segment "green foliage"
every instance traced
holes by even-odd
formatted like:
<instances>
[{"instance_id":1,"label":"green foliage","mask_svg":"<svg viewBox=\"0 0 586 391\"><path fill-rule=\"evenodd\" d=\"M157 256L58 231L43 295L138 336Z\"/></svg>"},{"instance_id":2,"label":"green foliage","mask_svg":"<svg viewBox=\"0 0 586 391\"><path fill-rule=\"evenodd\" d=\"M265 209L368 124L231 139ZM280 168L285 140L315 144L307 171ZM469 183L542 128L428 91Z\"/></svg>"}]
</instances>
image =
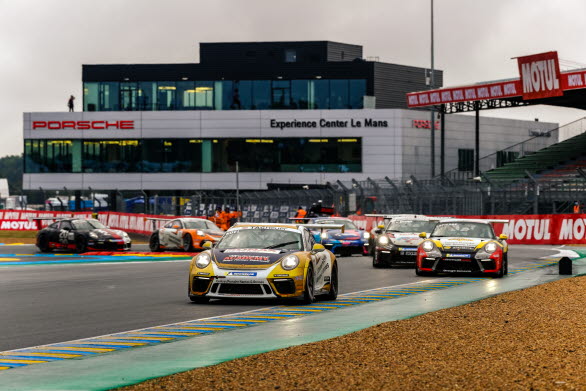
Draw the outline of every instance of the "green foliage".
<instances>
[{"instance_id":1,"label":"green foliage","mask_svg":"<svg viewBox=\"0 0 586 391\"><path fill-rule=\"evenodd\" d=\"M21 194L22 190L23 161L23 156L13 155L11 156L7 156L0 158L0 178L7 178L9 186L9 190L11 195L17 195Z\"/></svg>"}]
</instances>

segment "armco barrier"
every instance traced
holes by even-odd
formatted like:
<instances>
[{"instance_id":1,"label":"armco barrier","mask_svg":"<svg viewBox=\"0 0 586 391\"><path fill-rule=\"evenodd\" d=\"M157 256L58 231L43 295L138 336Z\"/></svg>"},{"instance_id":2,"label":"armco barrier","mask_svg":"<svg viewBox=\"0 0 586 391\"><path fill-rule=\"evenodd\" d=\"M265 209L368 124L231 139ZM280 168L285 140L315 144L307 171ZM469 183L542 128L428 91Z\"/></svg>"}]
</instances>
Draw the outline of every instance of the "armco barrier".
<instances>
[{"instance_id":1,"label":"armco barrier","mask_svg":"<svg viewBox=\"0 0 586 391\"><path fill-rule=\"evenodd\" d=\"M495 223L494 228L497 235L503 233L507 235L509 244L547 244L551 245L568 244L586 244L586 214L549 214L545 215L494 215L472 216L445 216L449 217L473 218L486 219L508 219L509 223ZM380 218L360 216L353 215L348 217L356 223L359 228L363 228L369 230L382 220Z\"/></svg>"},{"instance_id":2,"label":"armco barrier","mask_svg":"<svg viewBox=\"0 0 586 391\"><path fill-rule=\"evenodd\" d=\"M508 219L509 223L499 223L493 224L497 235L504 233L509 237L508 242L512 244L586 244L586 214L548 214L546 215L495 215L473 216L448 216L455 217L489 219ZM167 216L109 212L103 212L98 215L98 219L104 224L112 228L124 230L128 232L149 235L153 229L153 222L145 219L150 217L155 218L167 217L172 218L174 216ZM33 227L22 222L34 217L90 217L92 212L59 212L7 210L0 210L0 228L3 224L13 226L12 222L16 222L17 228L10 228L11 230L26 229ZM348 217L353 220L358 227L369 230L379 222L381 218L352 215ZM41 226L46 226L50 221L41 221ZM157 221L154 226L158 228L163 222Z\"/></svg>"}]
</instances>

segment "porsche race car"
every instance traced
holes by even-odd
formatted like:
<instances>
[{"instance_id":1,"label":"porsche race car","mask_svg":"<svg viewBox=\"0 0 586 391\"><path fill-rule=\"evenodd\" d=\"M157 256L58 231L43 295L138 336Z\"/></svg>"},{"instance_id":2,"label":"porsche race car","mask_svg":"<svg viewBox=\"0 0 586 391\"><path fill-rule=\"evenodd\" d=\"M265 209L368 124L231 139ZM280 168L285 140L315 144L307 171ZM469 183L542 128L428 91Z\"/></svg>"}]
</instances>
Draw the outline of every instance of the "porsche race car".
<instances>
[{"instance_id":1,"label":"porsche race car","mask_svg":"<svg viewBox=\"0 0 586 391\"><path fill-rule=\"evenodd\" d=\"M274 298L299 299L306 303L312 303L319 294L328 300L336 300L338 292L338 266L334 254L327 250L320 244L316 244L309 230L304 225L288 224L239 223L227 231L220 241L212 249L211 242L205 245L208 249L193 258L190 267L188 293L190 300L197 303L204 303L213 298Z\"/></svg>"},{"instance_id":2,"label":"porsche race car","mask_svg":"<svg viewBox=\"0 0 586 391\"><path fill-rule=\"evenodd\" d=\"M424 239L417 249L416 275L427 275L441 273L472 273L500 278L508 273L508 251L507 236L503 234L497 237L491 224L495 222L505 222L509 220L485 220L463 219L452 219L439 222L428 237L424 231L420 235Z\"/></svg>"},{"instance_id":3,"label":"porsche race car","mask_svg":"<svg viewBox=\"0 0 586 391\"><path fill-rule=\"evenodd\" d=\"M385 266L392 266L396 265L405 266L415 266L418 245L424 240L418 236L422 232L431 232L439 220L438 218L421 215L414 215L408 216L406 215L389 219L388 223L376 240L373 258L373 267L377 268Z\"/></svg>"},{"instance_id":4,"label":"porsche race car","mask_svg":"<svg viewBox=\"0 0 586 391\"><path fill-rule=\"evenodd\" d=\"M343 256L350 256L353 254L368 255L368 250L370 234L356 227L352 220L344 218L331 217L329 218L316 218L312 220L312 224L319 226L320 224L335 225L343 225L345 229L331 229L325 230L313 229L312 232L317 243L323 244L326 248L334 253Z\"/></svg>"},{"instance_id":5,"label":"porsche race car","mask_svg":"<svg viewBox=\"0 0 586 391\"><path fill-rule=\"evenodd\" d=\"M36 240L36 245L41 252L50 252L56 249L72 250L78 253L82 253L88 251L115 251L130 250L132 242L128 234L124 231L111 229L104 225L96 219L74 218L67 218L56 221L38 232ZM46 220L50 218L37 218L37 220Z\"/></svg>"},{"instance_id":6,"label":"porsche race car","mask_svg":"<svg viewBox=\"0 0 586 391\"><path fill-rule=\"evenodd\" d=\"M200 218L179 218L171 220L165 219L149 219L147 220L164 220L168 222L158 229L154 230L149 239L149 249L154 252L172 249L188 251L201 250L206 242L214 243L218 241L224 233L216 224L208 220Z\"/></svg>"}]
</instances>

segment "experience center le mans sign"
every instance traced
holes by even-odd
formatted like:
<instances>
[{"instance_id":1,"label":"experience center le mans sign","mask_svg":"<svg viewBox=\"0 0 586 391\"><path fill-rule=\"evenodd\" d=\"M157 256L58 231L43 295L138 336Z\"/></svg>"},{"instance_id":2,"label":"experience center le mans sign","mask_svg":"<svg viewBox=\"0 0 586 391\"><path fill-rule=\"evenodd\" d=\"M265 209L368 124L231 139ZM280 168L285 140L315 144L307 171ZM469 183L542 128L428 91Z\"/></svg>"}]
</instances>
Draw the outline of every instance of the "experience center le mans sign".
<instances>
[{"instance_id":1,"label":"experience center le mans sign","mask_svg":"<svg viewBox=\"0 0 586 391\"><path fill-rule=\"evenodd\" d=\"M340 120L330 120L322 118L319 121L315 120L282 120L270 119L270 128L286 129L291 128L360 128L364 127L375 128L384 128L388 127L388 120L375 120L371 118Z\"/></svg>"},{"instance_id":2,"label":"experience center le mans sign","mask_svg":"<svg viewBox=\"0 0 586 391\"><path fill-rule=\"evenodd\" d=\"M462 102L520 97L524 100L540 99L561 96L568 90L581 89L586 88L586 70L560 72L558 56L557 52L553 51L533 55L517 57L520 78L483 83L452 88L445 88L426 91L407 93L408 108L439 105Z\"/></svg>"}]
</instances>

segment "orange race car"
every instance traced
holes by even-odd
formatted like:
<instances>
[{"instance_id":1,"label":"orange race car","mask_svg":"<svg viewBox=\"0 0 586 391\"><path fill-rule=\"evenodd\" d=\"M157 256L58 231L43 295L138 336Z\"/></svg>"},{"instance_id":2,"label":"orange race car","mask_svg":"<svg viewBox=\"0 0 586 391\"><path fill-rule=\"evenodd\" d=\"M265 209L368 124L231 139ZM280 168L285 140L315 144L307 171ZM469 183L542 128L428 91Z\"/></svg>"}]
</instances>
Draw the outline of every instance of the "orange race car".
<instances>
[{"instance_id":1,"label":"orange race car","mask_svg":"<svg viewBox=\"0 0 586 391\"><path fill-rule=\"evenodd\" d=\"M191 251L203 249L203 244L207 242L214 243L220 239L224 233L216 224L211 221L200 218L177 218L172 220L166 219L147 219L155 221L165 220L169 222L158 229L154 230L149 239L149 247L151 251L178 250Z\"/></svg>"}]
</instances>

